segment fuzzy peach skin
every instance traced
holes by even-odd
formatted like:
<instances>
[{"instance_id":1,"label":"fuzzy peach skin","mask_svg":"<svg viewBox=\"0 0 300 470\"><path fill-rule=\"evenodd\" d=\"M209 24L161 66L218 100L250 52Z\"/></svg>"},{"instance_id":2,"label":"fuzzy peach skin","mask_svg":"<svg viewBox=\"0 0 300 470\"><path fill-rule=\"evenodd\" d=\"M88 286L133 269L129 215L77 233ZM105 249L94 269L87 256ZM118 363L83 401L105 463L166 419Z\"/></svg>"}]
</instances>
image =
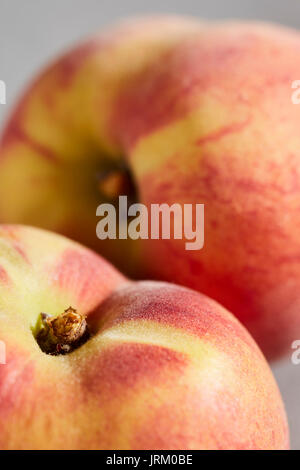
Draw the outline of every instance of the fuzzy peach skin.
<instances>
[{"instance_id":1,"label":"fuzzy peach skin","mask_svg":"<svg viewBox=\"0 0 300 470\"><path fill-rule=\"evenodd\" d=\"M56 234L24 226L0 226L0 339L6 343L6 365L0 365L0 449L287 449L289 445L287 421L280 395L268 365L252 338L236 319L220 305L197 292L167 283L128 281L101 257L78 244ZM57 315L70 306L86 316L92 335L85 344L69 354L57 356L46 355L39 347L31 331L40 312Z\"/></svg>"},{"instance_id":2,"label":"fuzzy peach skin","mask_svg":"<svg viewBox=\"0 0 300 470\"><path fill-rule=\"evenodd\" d=\"M269 358L278 357L290 349L291 343L300 333L300 151L300 107L291 103L292 82L300 77L300 34L295 31L263 23L207 23L179 17L156 17L130 21L88 40L64 55L41 74L20 100L3 135L0 152L0 220L9 223L25 223L58 231L93 247L132 275L153 277L186 285L213 297L234 313L248 328ZM205 247L200 251L186 251L184 240L102 241L96 239L96 207L114 193L123 193L117 184L102 179L107 171L118 172L119 165L127 165L136 186L138 200L149 207L151 203L205 203Z\"/></svg>"}]
</instances>

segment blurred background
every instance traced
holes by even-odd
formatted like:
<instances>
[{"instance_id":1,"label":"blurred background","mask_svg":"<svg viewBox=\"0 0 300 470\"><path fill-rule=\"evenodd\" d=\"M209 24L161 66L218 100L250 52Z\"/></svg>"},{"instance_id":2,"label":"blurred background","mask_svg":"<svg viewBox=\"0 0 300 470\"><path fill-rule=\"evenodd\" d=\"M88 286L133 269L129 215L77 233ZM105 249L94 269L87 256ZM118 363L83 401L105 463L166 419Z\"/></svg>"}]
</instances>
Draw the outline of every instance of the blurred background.
<instances>
[{"instance_id":1,"label":"blurred background","mask_svg":"<svg viewBox=\"0 0 300 470\"><path fill-rule=\"evenodd\" d=\"M176 13L212 19L233 18L273 21L300 29L300 0L190 0L153 0L149 2L141 0L60 0L0 0L0 79L5 81L7 88L7 105L0 105L0 128L5 118L24 86L38 70L58 53L83 37L113 22L129 16L150 13ZM300 449L300 366L292 365L290 357L272 367L286 404L291 432L292 449ZM300 332L297 338L295 333L295 339L300 339Z\"/></svg>"}]
</instances>

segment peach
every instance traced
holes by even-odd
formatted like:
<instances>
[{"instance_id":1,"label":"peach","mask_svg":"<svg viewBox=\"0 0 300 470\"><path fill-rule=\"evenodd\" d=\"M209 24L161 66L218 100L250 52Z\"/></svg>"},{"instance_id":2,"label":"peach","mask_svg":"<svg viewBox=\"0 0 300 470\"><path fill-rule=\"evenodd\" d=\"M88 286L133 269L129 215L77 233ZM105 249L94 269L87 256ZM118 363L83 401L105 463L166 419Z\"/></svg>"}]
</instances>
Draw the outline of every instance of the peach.
<instances>
[{"instance_id":1,"label":"peach","mask_svg":"<svg viewBox=\"0 0 300 470\"><path fill-rule=\"evenodd\" d=\"M147 276L178 283L198 290L216 299L235 314L248 328L269 358L278 357L288 351L300 328L300 296L298 286L300 275L300 221L299 200L300 136L299 131L300 107L291 103L292 82L300 76L299 54L300 37L297 31L262 23L206 23L178 17L159 17L131 21L87 41L67 53L43 72L24 94L10 120L2 139L0 154L0 220L9 223L24 223L58 231L94 248L135 277ZM113 201L124 192L148 206L153 203L205 203L205 247L200 251L187 251L182 240L96 240L96 207L102 202Z\"/></svg>"},{"instance_id":2,"label":"peach","mask_svg":"<svg viewBox=\"0 0 300 470\"><path fill-rule=\"evenodd\" d=\"M162 282L133 282L128 280L98 255L62 236L26 226L0 226L0 339L6 344L6 364L0 365L0 448L5 449L287 449L289 445L287 421L280 395L270 369L258 347L245 329L229 312L209 298L186 288ZM45 334L51 333L52 348L45 348ZM44 316L44 326L38 322L41 312ZM79 345L84 332L89 334Z\"/></svg>"}]
</instances>

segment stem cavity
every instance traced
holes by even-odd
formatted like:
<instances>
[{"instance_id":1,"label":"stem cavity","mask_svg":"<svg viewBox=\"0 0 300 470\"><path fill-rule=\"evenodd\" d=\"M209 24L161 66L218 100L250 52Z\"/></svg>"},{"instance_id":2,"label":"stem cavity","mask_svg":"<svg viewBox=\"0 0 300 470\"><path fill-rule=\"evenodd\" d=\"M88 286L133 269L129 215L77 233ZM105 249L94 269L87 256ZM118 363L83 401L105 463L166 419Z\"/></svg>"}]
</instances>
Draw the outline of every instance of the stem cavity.
<instances>
[{"instance_id":1,"label":"stem cavity","mask_svg":"<svg viewBox=\"0 0 300 470\"><path fill-rule=\"evenodd\" d=\"M70 306L70 307L61 314L54 317L44 313L40 313L34 332L34 336L42 351L51 355L63 355L71 352L86 342L90 335L85 315L80 314Z\"/></svg>"}]
</instances>

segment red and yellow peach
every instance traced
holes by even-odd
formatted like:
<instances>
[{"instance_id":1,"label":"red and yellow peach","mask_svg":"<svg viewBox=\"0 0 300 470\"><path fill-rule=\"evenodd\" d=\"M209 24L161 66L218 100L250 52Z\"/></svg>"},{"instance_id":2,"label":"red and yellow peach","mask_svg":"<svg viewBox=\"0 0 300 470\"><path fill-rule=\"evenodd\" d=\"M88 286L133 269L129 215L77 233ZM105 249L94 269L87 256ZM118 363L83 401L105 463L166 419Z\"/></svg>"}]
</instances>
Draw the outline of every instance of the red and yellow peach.
<instances>
[{"instance_id":1,"label":"red and yellow peach","mask_svg":"<svg viewBox=\"0 0 300 470\"><path fill-rule=\"evenodd\" d=\"M287 449L289 445L288 430L284 409L278 389L263 355L242 325L224 308L201 294L185 288L161 282L134 282L127 280L102 258L76 243L55 234L23 226L0 226L0 339L5 342L7 352L6 365L0 365L0 448L5 449ZM49 355L41 350L35 338L35 325L41 312L54 316L59 315L70 306L86 318L90 333L89 340L68 354Z\"/></svg>"},{"instance_id":2,"label":"red and yellow peach","mask_svg":"<svg viewBox=\"0 0 300 470\"><path fill-rule=\"evenodd\" d=\"M300 76L299 54L300 37L298 32L262 23L208 23L173 17L134 20L79 45L53 64L37 79L20 100L3 136L0 153L0 218L2 222L36 225L63 233L96 249L132 275L153 277L182 284L200 291L218 300L238 317L250 330L269 358L277 357L287 351L300 328L300 296L298 286L300 275L300 221L299 200L300 136L299 131L300 107L291 103L291 83ZM180 240L99 241L95 236L96 208L100 203L114 198L124 185L116 184L116 178L106 178L107 173L120 174L126 184L129 172L124 173L124 164L130 173L131 195L137 192L139 201L149 206L153 203L205 203L205 247L199 251L187 251Z\"/></svg>"}]
</instances>

